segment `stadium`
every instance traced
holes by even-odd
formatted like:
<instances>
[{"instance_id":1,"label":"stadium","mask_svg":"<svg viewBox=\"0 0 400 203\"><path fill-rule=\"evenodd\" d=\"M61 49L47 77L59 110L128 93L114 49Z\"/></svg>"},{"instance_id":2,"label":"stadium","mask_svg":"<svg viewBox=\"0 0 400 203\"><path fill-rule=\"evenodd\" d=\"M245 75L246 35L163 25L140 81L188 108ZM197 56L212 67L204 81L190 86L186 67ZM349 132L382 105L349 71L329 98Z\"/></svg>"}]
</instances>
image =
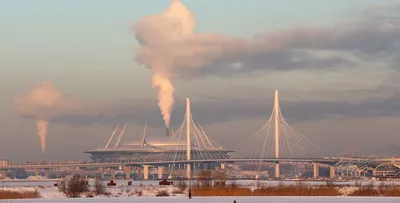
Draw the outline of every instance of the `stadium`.
<instances>
[{"instance_id":1,"label":"stadium","mask_svg":"<svg viewBox=\"0 0 400 203\"><path fill-rule=\"evenodd\" d=\"M190 114L190 109L187 109L184 121L180 128L174 132L170 126L167 130L167 136L164 141L151 142L146 140L146 134L147 124L144 128L141 140L120 144L119 144L126 128L126 123L120 131L119 135L115 138L115 134L120 128L119 124L113 132L105 147L93 150L89 150L84 152L90 155L91 160L95 162L139 162L178 161L187 160L187 131L189 130L190 137L191 159L192 160L227 159L233 151L224 148L208 137L200 125L194 123L192 116ZM112 140L116 139L114 146L110 147ZM190 108L188 103L186 108Z\"/></svg>"}]
</instances>

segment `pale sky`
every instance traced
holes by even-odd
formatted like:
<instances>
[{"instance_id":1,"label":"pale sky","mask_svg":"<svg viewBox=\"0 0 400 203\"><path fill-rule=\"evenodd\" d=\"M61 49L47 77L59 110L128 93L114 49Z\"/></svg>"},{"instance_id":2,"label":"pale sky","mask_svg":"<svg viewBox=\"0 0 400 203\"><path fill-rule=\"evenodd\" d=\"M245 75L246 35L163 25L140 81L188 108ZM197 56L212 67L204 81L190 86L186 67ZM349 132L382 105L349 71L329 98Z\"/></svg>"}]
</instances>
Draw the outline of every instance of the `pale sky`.
<instances>
[{"instance_id":1,"label":"pale sky","mask_svg":"<svg viewBox=\"0 0 400 203\"><path fill-rule=\"evenodd\" d=\"M391 154L400 152L400 137L399 132L400 112L397 71L400 65L400 17L394 13L400 13L400 1L337 0L333 1L306 0L181 0L195 14L197 22L196 32L219 34L229 37L262 38L271 43L281 40L270 36L284 36L282 49L269 51L264 57L246 55L242 61L249 66L239 71L227 71L222 64L211 64L200 71L201 77L175 81L177 102L172 117L172 123L180 123L183 118L183 98L190 97L193 102L193 116L203 127L209 136L227 148L237 148L238 144L259 129L268 119L272 106L273 89L280 89L282 111L287 121L300 132L328 150L338 154L343 153ZM144 16L160 13L168 7L170 0L85 0L0 0L0 108L0 157L16 161L46 159L81 159L88 158L81 151L103 147L116 124L127 121L129 125L124 141L140 136L144 122L148 119L150 123L149 137L164 136L165 131L157 103L155 90L151 88L151 71L134 61L137 45L132 25ZM115 111L106 115L86 115L62 117L50 121L46 153L42 155L34 120L19 115L13 108L14 97L47 80L52 81L55 87L71 97L112 106ZM316 33L314 37L297 33L300 27L310 33Z\"/></svg>"}]
</instances>

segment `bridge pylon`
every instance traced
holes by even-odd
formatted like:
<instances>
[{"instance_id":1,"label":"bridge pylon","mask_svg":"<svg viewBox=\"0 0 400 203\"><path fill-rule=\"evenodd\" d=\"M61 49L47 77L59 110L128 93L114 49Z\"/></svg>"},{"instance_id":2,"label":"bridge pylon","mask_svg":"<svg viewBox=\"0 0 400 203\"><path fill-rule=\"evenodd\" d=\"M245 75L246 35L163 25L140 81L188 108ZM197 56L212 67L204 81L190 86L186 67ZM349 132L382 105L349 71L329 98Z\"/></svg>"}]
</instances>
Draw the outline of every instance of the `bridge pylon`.
<instances>
[{"instance_id":1,"label":"bridge pylon","mask_svg":"<svg viewBox=\"0 0 400 203\"><path fill-rule=\"evenodd\" d=\"M275 90L273 102L273 108L270 117L264 126L259 130L248 138L242 146L230 156L234 159L247 160L258 160L260 164L259 168L261 168L261 162L274 159L275 165L275 177L280 179L280 165L284 160L309 159L317 159L322 157L327 154L325 150L320 147L315 143L297 131L287 123L282 114L279 102L279 97L278 90Z\"/></svg>"}]
</instances>

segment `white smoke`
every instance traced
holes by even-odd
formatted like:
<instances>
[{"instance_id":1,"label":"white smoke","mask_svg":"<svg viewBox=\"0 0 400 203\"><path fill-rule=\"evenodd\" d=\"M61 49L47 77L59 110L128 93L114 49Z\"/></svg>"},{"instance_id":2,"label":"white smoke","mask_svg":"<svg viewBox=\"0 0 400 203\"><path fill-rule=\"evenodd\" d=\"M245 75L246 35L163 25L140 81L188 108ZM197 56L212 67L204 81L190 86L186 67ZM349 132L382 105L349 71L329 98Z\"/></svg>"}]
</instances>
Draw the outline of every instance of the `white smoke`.
<instances>
[{"instance_id":1,"label":"white smoke","mask_svg":"<svg viewBox=\"0 0 400 203\"><path fill-rule=\"evenodd\" d=\"M51 81L46 81L39 85L33 87L29 93L19 96L14 100L14 105L18 113L27 117L32 117L36 119L36 123L39 137L41 144L41 149L44 154L46 146L46 141L48 130L49 119L62 115L62 116L71 115L77 112L82 108L79 102L74 99L66 97L60 90L56 89Z\"/></svg>"},{"instance_id":2,"label":"white smoke","mask_svg":"<svg viewBox=\"0 0 400 203\"><path fill-rule=\"evenodd\" d=\"M171 113L174 103L174 98L173 96L174 92L174 88L169 78L161 74L154 73L152 77L153 88L158 88L158 98L159 102L158 104L161 110L165 124L168 128L170 121L170 117Z\"/></svg>"},{"instance_id":3,"label":"white smoke","mask_svg":"<svg viewBox=\"0 0 400 203\"><path fill-rule=\"evenodd\" d=\"M83 109L82 103L71 97L67 97L59 90L50 81L46 81L41 84L35 86L27 93L19 96L15 98L14 102L14 106L18 113L27 117L32 117L36 118L40 120L48 120L54 117L73 114L79 112L79 110Z\"/></svg>"},{"instance_id":4,"label":"white smoke","mask_svg":"<svg viewBox=\"0 0 400 203\"><path fill-rule=\"evenodd\" d=\"M51 82L47 81L40 85L33 87L31 91L28 94L17 97L14 102L14 106L19 113L29 117L33 117L37 119L36 123L39 137L40 138L42 154L45 152L46 145L46 141L48 130L48 123L47 119L51 117L49 112L58 113L65 112L72 109L77 105L76 101L72 99L68 99L64 96L62 92L56 89Z\"/></svg>"},{"instance_id":5,"label":"white smoke","mask_svg":"<svg viewBox=\"0 0 400 203\"><path fill-rule=\"evenodd\" d=\"M152 55L154 48L160 47L171 48L170 45L175 43L182 39L194 33L195 22L194 15L178 0L172 0L170 7L162 14L148 17L139 22L136 28L137 37L139 41L143 46L139 49L139 53L142 57L141 62L153 71L152 80L152 87L158 89L158 104L164 119L166 127L168 127L174 103L174 88L171 80L173 74L172 70L175 66L174 61L175 57L167 53L168 51L161 54L157 54L152 56L149 61L145 61L148 56ZM147 34L152 32L157 32L150 35Z\"/></svg>"},{"instance_id":6,"label":"white smoke","mask_svg":"<svg viewBox=\"0 0 400 203\"><path fill-rule=\"evenodd\" d=\"M36 120L37 127L42 147L42 151L45 151L48 124L54 121L73 121L76 117L94 118L98 116L105 115L112 117L114 117L118 108L100 101L83 101L73 97L66 95L60 90L55 87L52 82L46 81L41 84L33 86L29 91L16 97L14 101L14 108L19 115Z\"/></svg>"},{"instance_id":7,"label":"white smoke","mask_svg":"<svg viewBox=\"0 0 400 203\"><path fill-rule=\"evenodd\" d=\"M46 141L48 129L48 122L45 120L37 120L36 124L37 124L38 131L38 135L40 139L41 145L41 149L43 154L45 151L46 145Z\"/></svg>"},{"instance_id":8,"label":"white smoke","mask_svg":"<svg viewBox=\"0 0 400 203\"><path fill-rule=\"evenodd\" d=\"M191 78L199 74L200 69L208 66L216 62L228 60L231 63L240 62L244 52L251 54L264 49L257 41L251 41L243 39L225 37L223 35L200 33L195 32L196 21L193 13L186 8L180 0L173 0L166 11L161 14L147 16L139 20L135 25L136 38L140 45L136 59L139 63L144 65L152 71L152 80L153 88L157 88L158 92L158 103L166 125L168 127L170 116L173 108L174 100L174 94L173 79Z\"/></svg>"}]
</instances>

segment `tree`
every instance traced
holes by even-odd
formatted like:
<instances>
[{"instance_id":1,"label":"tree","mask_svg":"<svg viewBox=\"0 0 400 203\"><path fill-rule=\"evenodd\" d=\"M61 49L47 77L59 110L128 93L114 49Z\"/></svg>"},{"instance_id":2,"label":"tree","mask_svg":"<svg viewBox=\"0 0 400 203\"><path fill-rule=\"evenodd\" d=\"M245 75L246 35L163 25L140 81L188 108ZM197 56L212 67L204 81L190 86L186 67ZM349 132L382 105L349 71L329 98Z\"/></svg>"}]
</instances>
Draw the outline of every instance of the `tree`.
<instances>
[{"instance_id":1,"label":"tree","mask_svg":"<svg viewBox=\"0 0 400 203\"><path fill-rule=\"evenodd\" d=\"M211 171L207 170L202 170L200 171L199 171L197 175L197 179L202 186L209 186L211 185L211 181L212 175Z\"/></svg>"},{"instance_id":2,"label":"tree","mask_svg":"<svg viewBox=\"0 0 400 203\"><path fill-rule=\"evenodd\" d=\"M82 176L78 174L77 174L70 178L64 178L61 182L58 188L59 188L59 190L66 194L68 197L77 198L75 197L80 197L81 193L86 192L89 190L89 184L87 180Z\"/></svg>"},{"instance_id":3,"label":"tree","mask_svg":"<svg viewBox=\"0 0 400 203\"><path fill-rule=\"evenodd\" d=\"M95 184L95 191L94 191L96 195L106 194L105 193L105 188L103 184L100 179L96 179Z\"/></svg>"}]
</instances>

